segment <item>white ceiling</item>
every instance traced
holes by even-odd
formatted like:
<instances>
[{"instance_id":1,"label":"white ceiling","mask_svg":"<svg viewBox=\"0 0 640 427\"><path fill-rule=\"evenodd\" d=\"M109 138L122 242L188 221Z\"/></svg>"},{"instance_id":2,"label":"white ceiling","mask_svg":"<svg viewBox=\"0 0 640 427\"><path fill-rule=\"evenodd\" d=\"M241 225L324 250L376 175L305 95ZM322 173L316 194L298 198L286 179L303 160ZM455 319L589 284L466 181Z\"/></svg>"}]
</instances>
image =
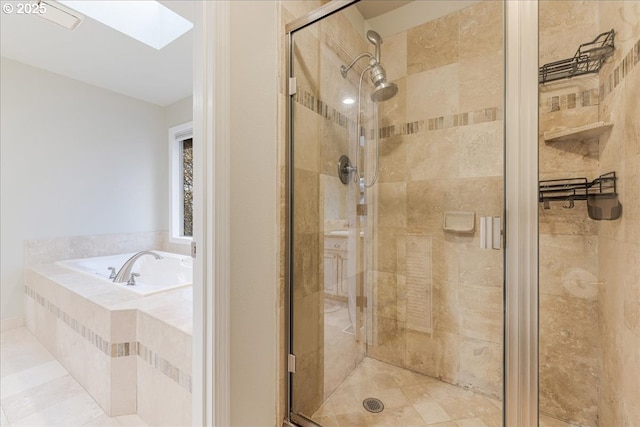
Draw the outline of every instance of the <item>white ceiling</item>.
<instances>
[{"instance_id":1,"label":"white ceiling","mask_svg":"<svg viewBox=\"0 0 640 427\"><path fill-rule=\"evenodd\" d=\"M411 0L407 1L387 1L380 0L376 1L361 1L356 4L356 6L366 21L367 20L373 18L396 9L400 7L404 6L411 2Z\"/></svg>"},{"instance_id":2,"label":"white ceiling","mask_svg":"<svg viewBox=\"0 0 640 427\"><path fill-rule=\"evenodd\" d=\"M33 15L14 13L0 13L0 54L11 59L119 93L161 106L166 106L192 95L193 54L191 30L161 50L157 50L120 33L88 17L72 32L51 22ZM160 2L185 18L194 23L194 1L164 1ZM6 1L1 3L25 3L25 1Z\"/></svg>"}]
</instances>

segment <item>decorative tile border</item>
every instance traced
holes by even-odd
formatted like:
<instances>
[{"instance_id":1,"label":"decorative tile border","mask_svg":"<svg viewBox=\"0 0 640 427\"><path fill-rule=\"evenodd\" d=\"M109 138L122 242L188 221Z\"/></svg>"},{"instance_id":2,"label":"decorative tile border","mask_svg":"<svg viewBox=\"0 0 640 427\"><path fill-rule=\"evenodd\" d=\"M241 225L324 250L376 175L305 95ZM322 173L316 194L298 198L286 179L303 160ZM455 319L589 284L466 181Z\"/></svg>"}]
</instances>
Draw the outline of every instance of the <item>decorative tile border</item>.
<instances>
[{"instance_id":1,"label":"decorative tile border","mask_svg":"<svg viewBox=\"0 0 640 427\"><path fill-rule=\"evenodd\" d=\"M598 89L592 89L579 92L547 97L544 112L555 112L591 106L597 106L599 103L599 93Z\"/></svg>"},{"instance_id":2,"label":"decorative tile border","mask_svg":"<svg viewBox=\"0 0 640 427\"><path fill-rule=\"evenodd\" d=\"M600 87L600 100L604 100L626 77L640 61L640 40L638 40L623 59L620 62L601 82Z\"/></svg>"},{"instance_id":3,"label":"decorative tile border","mask_svg":"<svg viewBox=\"0 0 640 427\"><path fill-rule=\"evenodd\" d=\"M140 342L111 343L70 315L29 287L25 285L24 293L64 323L107 356L112 358L116 358L130 356L137 356L146 362L155 369L174 381L191 393L192 389L192 385L191 375L179 369Z\"/></svg>"},{"instance_id":4,"label":"decorative tile border","mask_svg":"<svg viewBox=\"0 0 640 427\"><path fill-rule=\"evenodd\" d=\"M347 115L343 114L323 101L307 90L300 87L294 97L294 101L299 104L309 109L324 118L331 121L335 124L351 131L355 130L355 123L347 117Z\"/></svg>"},{"instance_id":5,"label":"decorative tile border","mask_svg":"<svg viewBox=\"0 0 640 427\"><path fill-rule=\"evenodd\" d=\"M188 374L173 365L165 359L160 356L155 352L143 344L138 342L138 356L152 367L171 379L190 392L192 391L192 377Z\"/></svg>"},{"instance_id":6,"label":"decorative tile border","mask_svg":"<svg viewBox=\"0 0 640 427\"><path fill-rule=\"evenodd\" d=\"M399 125L392 125L379 128L379 137L382 139L391 137L425 133L425 132L452 128L502 120L502 109L498 107L492 107L474 111L444 116L406 123ZM369 129L370 138L373 138L373 129Z\"/></svg>"},{"instance_id":7,"label":"decorative tile border","mask_svg":"<svg viewBox=\"0 0 640 427\"><path fill-rule=\"evenodd\" d=\"M398 136L403 136L423 133L429 131L439 130L457 127L502 120L502 109L498 107L493 107L467 112L445 116L436 117L423 120L382 127L378 129L380 139ZM295 102L309 109L324 118L331 121L335 124L351 131L355 131L355 122L308 91L304 89L299 88L297 94L293 97ZM368 130L371 139L374 136L373 129Z\"/></svg>"}]
</instances>

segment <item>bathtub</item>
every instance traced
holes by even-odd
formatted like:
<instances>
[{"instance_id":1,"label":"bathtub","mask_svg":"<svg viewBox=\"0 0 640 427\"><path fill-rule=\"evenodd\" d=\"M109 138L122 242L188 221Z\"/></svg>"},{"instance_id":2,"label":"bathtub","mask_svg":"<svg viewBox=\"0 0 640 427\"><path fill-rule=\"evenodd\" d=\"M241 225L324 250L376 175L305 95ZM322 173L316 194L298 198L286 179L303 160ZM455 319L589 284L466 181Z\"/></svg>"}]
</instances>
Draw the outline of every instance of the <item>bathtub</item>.
<instances>
[{"instance_id":1,"label":"bathtub","mask_svg":"<svg viewBox=\"0 0 640 427\"><path fill-rule=\"evenodd\" d=\"M99 257L58 261L57 264L72 270L92 276L110 283L113 285L142 296L146 296L178 288L192 285L193 271L193 259L188 256L153 250L164 258L156 260L152 255L145 255L138 259L132 269L132 273L137 273L141 276L136 277L136 284L130 286L125 283L113 283L109 277L111 273L108 267L115 267L117 273L127 260L136 253L131 253Z\"/></svg>"}]
</instances>

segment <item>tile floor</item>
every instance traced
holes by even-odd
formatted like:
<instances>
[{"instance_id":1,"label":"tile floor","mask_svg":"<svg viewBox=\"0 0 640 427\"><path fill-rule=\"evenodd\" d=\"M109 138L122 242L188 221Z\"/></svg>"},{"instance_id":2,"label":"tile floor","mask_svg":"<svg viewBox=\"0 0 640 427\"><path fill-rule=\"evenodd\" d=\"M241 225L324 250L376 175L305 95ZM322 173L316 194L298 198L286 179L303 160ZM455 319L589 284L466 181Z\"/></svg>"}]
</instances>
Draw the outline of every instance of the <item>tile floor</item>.
<instances>
[{"instance_id":1,"label":"tile floor","mask_svg":"<svg viewBox=\"0 0 640 427\"><path fill-rule=\"evenodd\" d=\"M461 388L366 357L317 412L313 418L325 427L340 426L356 427L361 426L432 427L501 427L501 402ZM73 427L77 426L140 427L147 425L136 415L109 417L90 396L37 340L25 327L0 333L0 426L25 426L34 427L57 426ZM385 403L385 410L378 414L368 413L362 406L362 400L367 397L377 397ZM542 415L539 427L574 427L576 426Z\"/></svg>"},{"instance_id":2,"label":"tile floor","mask_svg":"<svg viewBox=\"0 0 640 427\"><path fill-rule=\"evenodd\" d=\"M312 418L325 427L343 426L354 427L392 426L401 427L502 427L502 402L465 389L370 358L366 358L328 399ZM380 414L368 413L361 404L366 397L374 397L383 401L385 408ZM542 415L539 427L572 427L572 425Z\"/></svg>"},{"instance_id":3,"label":"tile floor","mask_svg":"<svg viewBox=\"0 0 640 427\"><path fill-rule=\"evenodd\" d=\"M113 417L107 416L102 409L68 372L39 342L25 327L2 332L0 338L0 426L27 426L31 427L50 426L108 426L112 427L133 426L139 427L147 425L136 415Z\"/></svg>"},{"instance_id":4,"label":"tile floor","mask_svg":"<svg viewBox=\"0 0 640 427\"><path fill-rule=\"evenodd\" d=\"M324 399L326 400L333 392L354 369L362 359L365 351L364 344L356 341L348 309L347 302L325 299L324 306Z\"/></svg>"}]
</instances>

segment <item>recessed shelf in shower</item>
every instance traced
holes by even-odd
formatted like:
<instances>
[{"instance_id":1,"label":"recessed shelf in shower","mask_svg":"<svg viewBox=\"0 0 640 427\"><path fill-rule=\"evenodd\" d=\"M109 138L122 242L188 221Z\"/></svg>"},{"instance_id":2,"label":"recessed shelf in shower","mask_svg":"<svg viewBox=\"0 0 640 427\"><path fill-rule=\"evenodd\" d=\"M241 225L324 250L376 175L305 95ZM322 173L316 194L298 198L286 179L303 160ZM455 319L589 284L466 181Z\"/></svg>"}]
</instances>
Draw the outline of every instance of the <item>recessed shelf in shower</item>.
<instances>
[{"instance_id":1,"label":"recessed shelf in shower","mask_svg":"<svg viewBox=\"0 0 640 427\"><path fill-rule=\"evenodd\" d=\"M545 142L583 141L590 139L597 138L613 126L613 123L600 121L577 127L552 131L544 132L544 138Z\"/></svg>"}]
</instances>

